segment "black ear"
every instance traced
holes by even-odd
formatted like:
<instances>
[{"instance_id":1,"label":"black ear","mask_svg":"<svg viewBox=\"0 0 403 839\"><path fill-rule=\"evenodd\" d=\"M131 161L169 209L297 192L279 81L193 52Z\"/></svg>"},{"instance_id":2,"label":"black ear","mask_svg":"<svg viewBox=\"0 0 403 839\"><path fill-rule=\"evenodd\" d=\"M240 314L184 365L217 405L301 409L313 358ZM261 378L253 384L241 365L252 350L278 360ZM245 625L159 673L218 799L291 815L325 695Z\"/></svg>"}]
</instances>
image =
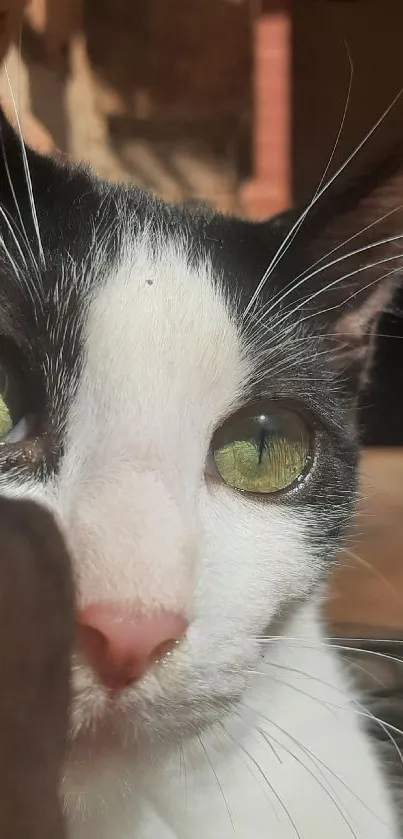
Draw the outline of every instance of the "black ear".
<instances>
[{"instance_id":1,"label":"black ear","mask_svg":"<svg viewBox=\"0 0 403 839\"><path fill-rule=\"evenodd\" d=\"M24 174L24 158L26 154L29 164L34 164L36 160L40 161L44 157L32 149L22 138L22 126L17 111L12 125L3 107L0 104L0 174L2 181L7 174L7 169L17 177L19 173Z\"/></svg>"},{"instance_id":2,"label":"black ear","mask_svg":"<svg viewBox=\"0 0 403 839\"><path fill-rule=\"evenodd\" d=\"M15 127L10 123L4 110L0 106L0 205L2 209L0 231L7 238L9 227L5 218L13 225L15 236L26 235L36 255L37 249L37 221L35 217L38 207L54 181L57 163L50 158L40 154L29 147L23 140L18 119Z\"/></svg>"},{"instance_id":3,"label":"black ear","mask_svg":"<svg viewBox=\"0 0 403 839\"><path fill-rule=\"evenodd\" d=\"M26 181L26 162L28 162L29 169L34 171L38 168L44 171L54 168L55 162L62 163L66 160L66 156L56 150L50 141L46 143L44 138L38 138L36 127L30 122L24 121L23 117L19 115L16 104L13 100L5 109L0 103L0 175L1 181L8 181L7 170L17 178L21 177Z\"/></svg>"},{"instance_id":4,"label":"black ear","mask_svg":"<svg viewBox=\"0 0 403 839\"><path fill-rule=\"evenodd\" d=\"M26 262L31 266L34 259L36 271L38 264L49 266L57 262L61 247L69 248L74 241L80 253L86 253L93 234L94 221L97 217L105 197L88 168L71 163L60 157L42 155L24 143L18 130L10 124L4 112L0 107L0 271L10 252L17 264L22 251ZM1 246L4 241L7 250Z\"/></svg>"},{"instance_id":5,"label":"black ear","mask_svg":"<svg viewBox=\"0 0 403 839\"><path fill-rule=\"evenodd\" d=\"M354 179L353 183L337 188L337 181L309 209L289 250L294 252L288 260L288 269L294 278L293 301L302 313L302 317L313 317L330 341L336 362L347 371L356 387L365 381L372 355L373 341L380 316L391 301L402 279L403 263L403 149L398 149Z\"/></svg>"}]
</instances>

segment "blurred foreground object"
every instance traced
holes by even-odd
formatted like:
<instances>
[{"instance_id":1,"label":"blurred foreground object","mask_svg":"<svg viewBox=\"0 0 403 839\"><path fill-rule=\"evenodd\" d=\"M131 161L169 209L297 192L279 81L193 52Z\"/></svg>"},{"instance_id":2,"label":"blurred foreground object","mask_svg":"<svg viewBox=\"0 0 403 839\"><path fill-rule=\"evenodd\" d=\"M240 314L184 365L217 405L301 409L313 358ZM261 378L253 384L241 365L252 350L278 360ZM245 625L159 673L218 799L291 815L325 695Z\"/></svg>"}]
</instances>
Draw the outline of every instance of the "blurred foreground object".
<instances>
[{"instance_id":1,"label":"blurred foreground object","mask_svg":"<svg viewBox=\"0 0 403 839\"><path fill-rule=\"evenodd\" d=\"M63 839L65 832L58 794L68 729L70 659L74 634L74 601L69 559L64 544L51 515L32 502L0 499L0 813L1 835L10 839Z\"/></svg>"}]
</instances>

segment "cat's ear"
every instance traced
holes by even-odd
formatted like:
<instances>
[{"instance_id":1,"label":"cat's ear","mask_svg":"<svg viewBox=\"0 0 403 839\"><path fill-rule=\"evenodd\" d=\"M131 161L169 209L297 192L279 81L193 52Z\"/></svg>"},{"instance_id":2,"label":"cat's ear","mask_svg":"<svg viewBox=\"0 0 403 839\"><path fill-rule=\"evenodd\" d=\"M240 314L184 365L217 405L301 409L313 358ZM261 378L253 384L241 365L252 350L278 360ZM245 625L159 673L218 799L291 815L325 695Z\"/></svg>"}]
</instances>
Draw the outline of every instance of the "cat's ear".
<instances>
[{"instance_id":1,"label":"cat's ear","mask_svg":"<svg viewBox=\"0 0 403 839\"><path fill-rule=\"evenodd\" d=\"M380 317L390 304L403 276L403 156L398 150L355 180L353 184L338 192L330 190L309 211L296 237L296 257L298 264L292 267L299 277L295 284L295 297L308 317L314 317L328 337L336 363L347 372L356 386L365 382L373 353L374 338Z\"/></svg>"},{"instance_id":2,"label":"cat's ear","mask_svg":"<svg viewBox=\"0 0 403 839\"><path fill-rule=\"evenodd\" d=\"M3 211L0 220L0 231L4 236L11 229L6 219L13 219L16 226L29 241L35 254L39 233L43 244L50 235L58 235L57 219L63 214L63 224L65 231L69 230L69 235L84 236L84 229L90 236L91 214L98 211L98 199L89 170L72 164L60 153L56 155L42 154L25 143L18 126L15 128L9 121L5 112L0 107L0 198Z\"/></svg>"},{"instance_id":3,"label":"cat's ear","mask_svg":"<svg viewBox=\"0 0 403 839\"><path fill-rule=\"evenodd\" d=\"M10 155L12 159L16 155L21 156L21 146L23 141L29 155L31 151L30 145L24 132L22 119L15 109L14 105L0 100L0 163L2 170L6 164L6 160Z\"/></svg>"},{"instance_id":4,"label":"cat's ear","mask_svg":"<svg viewBox=\"0 0 403 839\"><path fill-rule=\"evenodd\" d=\"M15 245L15 230L20 228L32 243L38 240L38 225L42 221L40 217L51 192L56 193L60 178L60 167L53 157L38 153L26 143L22 131L24 125L15 118L16 125L9 121L7 114L0 105L0 196L2 209L1 224L1 236L7 236L12 229L6 219L12 219L15 229L11 239ZM47 215L50 215L51 210L47 210Z\"/></svg>"}]
</instances>

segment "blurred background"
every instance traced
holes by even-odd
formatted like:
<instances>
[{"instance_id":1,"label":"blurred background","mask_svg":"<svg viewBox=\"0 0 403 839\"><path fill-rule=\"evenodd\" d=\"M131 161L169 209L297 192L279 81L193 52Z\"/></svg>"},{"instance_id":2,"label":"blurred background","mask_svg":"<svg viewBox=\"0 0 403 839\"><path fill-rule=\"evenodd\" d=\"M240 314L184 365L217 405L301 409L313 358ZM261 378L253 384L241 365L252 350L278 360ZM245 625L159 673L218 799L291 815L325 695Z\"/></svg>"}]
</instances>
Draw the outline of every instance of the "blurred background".
<instances>
[{"instance_id":1,"label":"blurred background","mask_svg":"<svg viewBox=\"0 0 403 839\"><path fill-rule=\"evenodd\" d=\"M45 152L59 151L78 161L89 162L102 177L129 181L151 190L169 201L205 202L219 209L260 219L311 199L328 161L338 133L352 81L346 117L332 165L332 172L351 153L403 86L402 44L403 0L122 0L0 0L0 56L7 59L0 81L0 97L10 106L12 89L27 138ZM362 399L361 426L366 449L362 470L362 501L352 548L344 554L329 593L330 634L343 636L365 687L371 691L383 712L401 728L403 705L402 656L403 622L403 293L381 324L373 384ZM359 156L358 163L403 140L403 97Z\"/></svg>"}]
</instances>

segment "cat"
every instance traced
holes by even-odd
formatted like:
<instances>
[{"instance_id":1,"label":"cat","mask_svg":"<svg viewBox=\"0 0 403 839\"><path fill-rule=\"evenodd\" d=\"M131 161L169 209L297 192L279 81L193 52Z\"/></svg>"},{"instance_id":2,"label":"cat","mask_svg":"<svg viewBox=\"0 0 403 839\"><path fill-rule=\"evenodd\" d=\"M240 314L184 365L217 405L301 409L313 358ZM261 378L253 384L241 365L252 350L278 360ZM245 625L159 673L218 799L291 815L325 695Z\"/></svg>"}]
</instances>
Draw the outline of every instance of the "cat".
<instances>
[{"instance_id":1,"label":"cat","mask_svg":"<svg viewBox=\"0 0 403 839\"><path fill-rule=\"evenodd\" d=\"M376 326L399 281L402 264L399 160L392 155L348 184L348 166L321 188L301 215L291 211L260 223L220 215L208 209L171 206L131 186L103 182L85 168L42 156L27 148L2 116L0 173L1 217L0 350L1 395L0 494L11 499L30 499L50 511L65 538L73 565L77 607L77 642L73 657L71 723L62 791L69 836L76 839L273 839L398 839L399 827L388 782L366 728L366 714L336 653L327 643L322 608L327 576L346 537L355 506L359 444L357 406L360 389L370 374Z\"/></svg>"},{"instance_id":2,"label":"cat","mask_svg":"<svg viewBox=\"0 0 403 839\"><path fill-rule=\"evenodd\" d=\"M0 498L0 667L2 688L0 692L0 821L2 834L10 839L64 839L66 834L59 798L59 790L68 726L70 657L73 648L74 628L74 600L70 564L65 547L51 515L30 501L19 501Z\"/></svg>"}]
</instances>

